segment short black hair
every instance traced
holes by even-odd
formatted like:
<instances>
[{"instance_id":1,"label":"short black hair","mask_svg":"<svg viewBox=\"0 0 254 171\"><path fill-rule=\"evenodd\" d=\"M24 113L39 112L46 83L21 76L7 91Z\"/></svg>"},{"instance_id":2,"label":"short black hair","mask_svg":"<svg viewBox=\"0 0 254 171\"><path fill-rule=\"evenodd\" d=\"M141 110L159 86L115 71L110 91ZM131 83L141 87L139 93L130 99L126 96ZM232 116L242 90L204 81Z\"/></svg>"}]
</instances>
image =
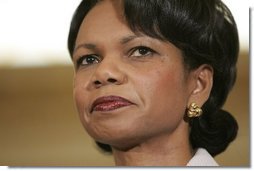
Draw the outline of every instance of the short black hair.
<instances>
[{"instance_id":1,"label":"short black hair","mask_svg":"<svg viewBox=\"0 0 254 171\"><path fill-rule=\"evenodd\" d=\"M170 42L180 49L182 53L184 61L189 70L195 69L203 64L208 64L214 69L213 86L209 98L202 107L204 113L199 117L190 120L191 131L190 134L190 141L193 148L201 147L206 149L212 156L214 156L224 151L228 146L236 137L238 129L238 124L232 115L228 112L222 109L227 97L235 82L236 78L236 66L239 50L239 41L237 27L231 12L221 0L130 0L122 0L124 16L127 23L131 30L137 33L142 33L151 37ZM74 49L77 36L80 27L83 20L86 15L100 0L83 0L78 7L73 17L71 24L68 40L68 47L70 55L72 56ZM96 142L100 147L106 151L112 150L109 145Z\"/></svg>"}]
</instances>

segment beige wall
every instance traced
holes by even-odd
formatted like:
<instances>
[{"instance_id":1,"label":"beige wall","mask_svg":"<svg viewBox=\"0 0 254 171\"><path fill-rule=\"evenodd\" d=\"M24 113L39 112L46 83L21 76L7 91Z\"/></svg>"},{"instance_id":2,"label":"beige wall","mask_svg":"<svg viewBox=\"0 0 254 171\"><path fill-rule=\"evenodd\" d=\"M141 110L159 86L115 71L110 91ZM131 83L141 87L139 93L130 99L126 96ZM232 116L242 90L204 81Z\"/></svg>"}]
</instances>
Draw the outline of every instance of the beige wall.
<instances>
[{"instance_id":1,"label":"beige wall","mask_svg":"<svg viewBox=\"0 0 254 171\"><path fill-rule=\"evenodd\" d=\"M20 69L0 69L0 165L23 166L40 166L44 165L49 166L109 166L113 165L113 158L109 155L101 154L96 148L93 142L87 135L81 125L72 100L72 66L67 67L30 68ZM236 141L231 144L227 151L215 158L220 164L226 166L250 166L250 138L249 95L249 57L247 53L242 53L238 64L239 75L235 86L224 108L232 112L238 121L240 129Z\"/></svg>"}]
</instances>

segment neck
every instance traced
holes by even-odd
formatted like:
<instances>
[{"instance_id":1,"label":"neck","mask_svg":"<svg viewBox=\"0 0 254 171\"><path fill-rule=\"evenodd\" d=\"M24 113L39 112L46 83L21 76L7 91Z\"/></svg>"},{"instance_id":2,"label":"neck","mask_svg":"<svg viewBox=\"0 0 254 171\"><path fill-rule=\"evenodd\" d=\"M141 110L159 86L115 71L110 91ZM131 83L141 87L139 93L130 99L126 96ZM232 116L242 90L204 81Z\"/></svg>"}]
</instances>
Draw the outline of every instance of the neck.
<instances>
[{"instance_id":1,"label":"neck","mask_svg":"<svg viewBox=\"0 0 254 171\"><path fill-rule=\"evenodd\" d=\"M115 157L115 162L117 166L186 166L186 165L193 155L193 151L189 142L189 136L186 132L186 135L181 135L174 133L170 135L165 134L154 137L142 143L127 151L123 151L115 149L113 149L114 159Z\"/></svg>"}]
</instances>

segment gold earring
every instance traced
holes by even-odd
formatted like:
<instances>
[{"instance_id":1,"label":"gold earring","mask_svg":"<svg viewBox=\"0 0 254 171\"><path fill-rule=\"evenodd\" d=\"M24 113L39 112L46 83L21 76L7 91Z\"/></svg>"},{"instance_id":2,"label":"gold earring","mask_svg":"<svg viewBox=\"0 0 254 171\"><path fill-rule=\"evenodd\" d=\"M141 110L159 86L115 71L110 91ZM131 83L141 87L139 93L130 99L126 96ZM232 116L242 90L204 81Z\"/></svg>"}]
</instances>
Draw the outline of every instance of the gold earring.
<instances>
[{"instance_id":1,"label":"gold earring","mask_svg":"<svg viewBox=\"0 0 254 171\"><path fill-rule=\"evenodd\" d=\"M195 103L191 103L188 109L187 113L188 117L192 118L195 117L199 117L202 113L202 109Z\"/></svg>"}]
</instances>

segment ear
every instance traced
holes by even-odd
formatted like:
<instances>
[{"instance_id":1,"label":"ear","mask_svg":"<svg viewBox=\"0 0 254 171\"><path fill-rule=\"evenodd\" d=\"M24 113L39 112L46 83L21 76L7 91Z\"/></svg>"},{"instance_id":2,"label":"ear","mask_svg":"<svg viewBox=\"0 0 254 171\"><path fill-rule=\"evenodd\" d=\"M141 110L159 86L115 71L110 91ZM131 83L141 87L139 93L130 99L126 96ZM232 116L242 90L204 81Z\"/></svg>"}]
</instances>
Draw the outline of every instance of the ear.
<instances>
[{"instance_id":1,"label":"ear","mask_svg":"<svg viewBox=\"0 0 254 171\"><path fill-rule=\"evenodd\" d=\"M204 64L202 65L193 71L192 72L192 81L194 86L192 86L192 87L188 101L188 106L193 102L194 102L200 107L207 101L210 95L211 90L213 85L213 69L210 65Z\"/></svg>"}]
</instances>

